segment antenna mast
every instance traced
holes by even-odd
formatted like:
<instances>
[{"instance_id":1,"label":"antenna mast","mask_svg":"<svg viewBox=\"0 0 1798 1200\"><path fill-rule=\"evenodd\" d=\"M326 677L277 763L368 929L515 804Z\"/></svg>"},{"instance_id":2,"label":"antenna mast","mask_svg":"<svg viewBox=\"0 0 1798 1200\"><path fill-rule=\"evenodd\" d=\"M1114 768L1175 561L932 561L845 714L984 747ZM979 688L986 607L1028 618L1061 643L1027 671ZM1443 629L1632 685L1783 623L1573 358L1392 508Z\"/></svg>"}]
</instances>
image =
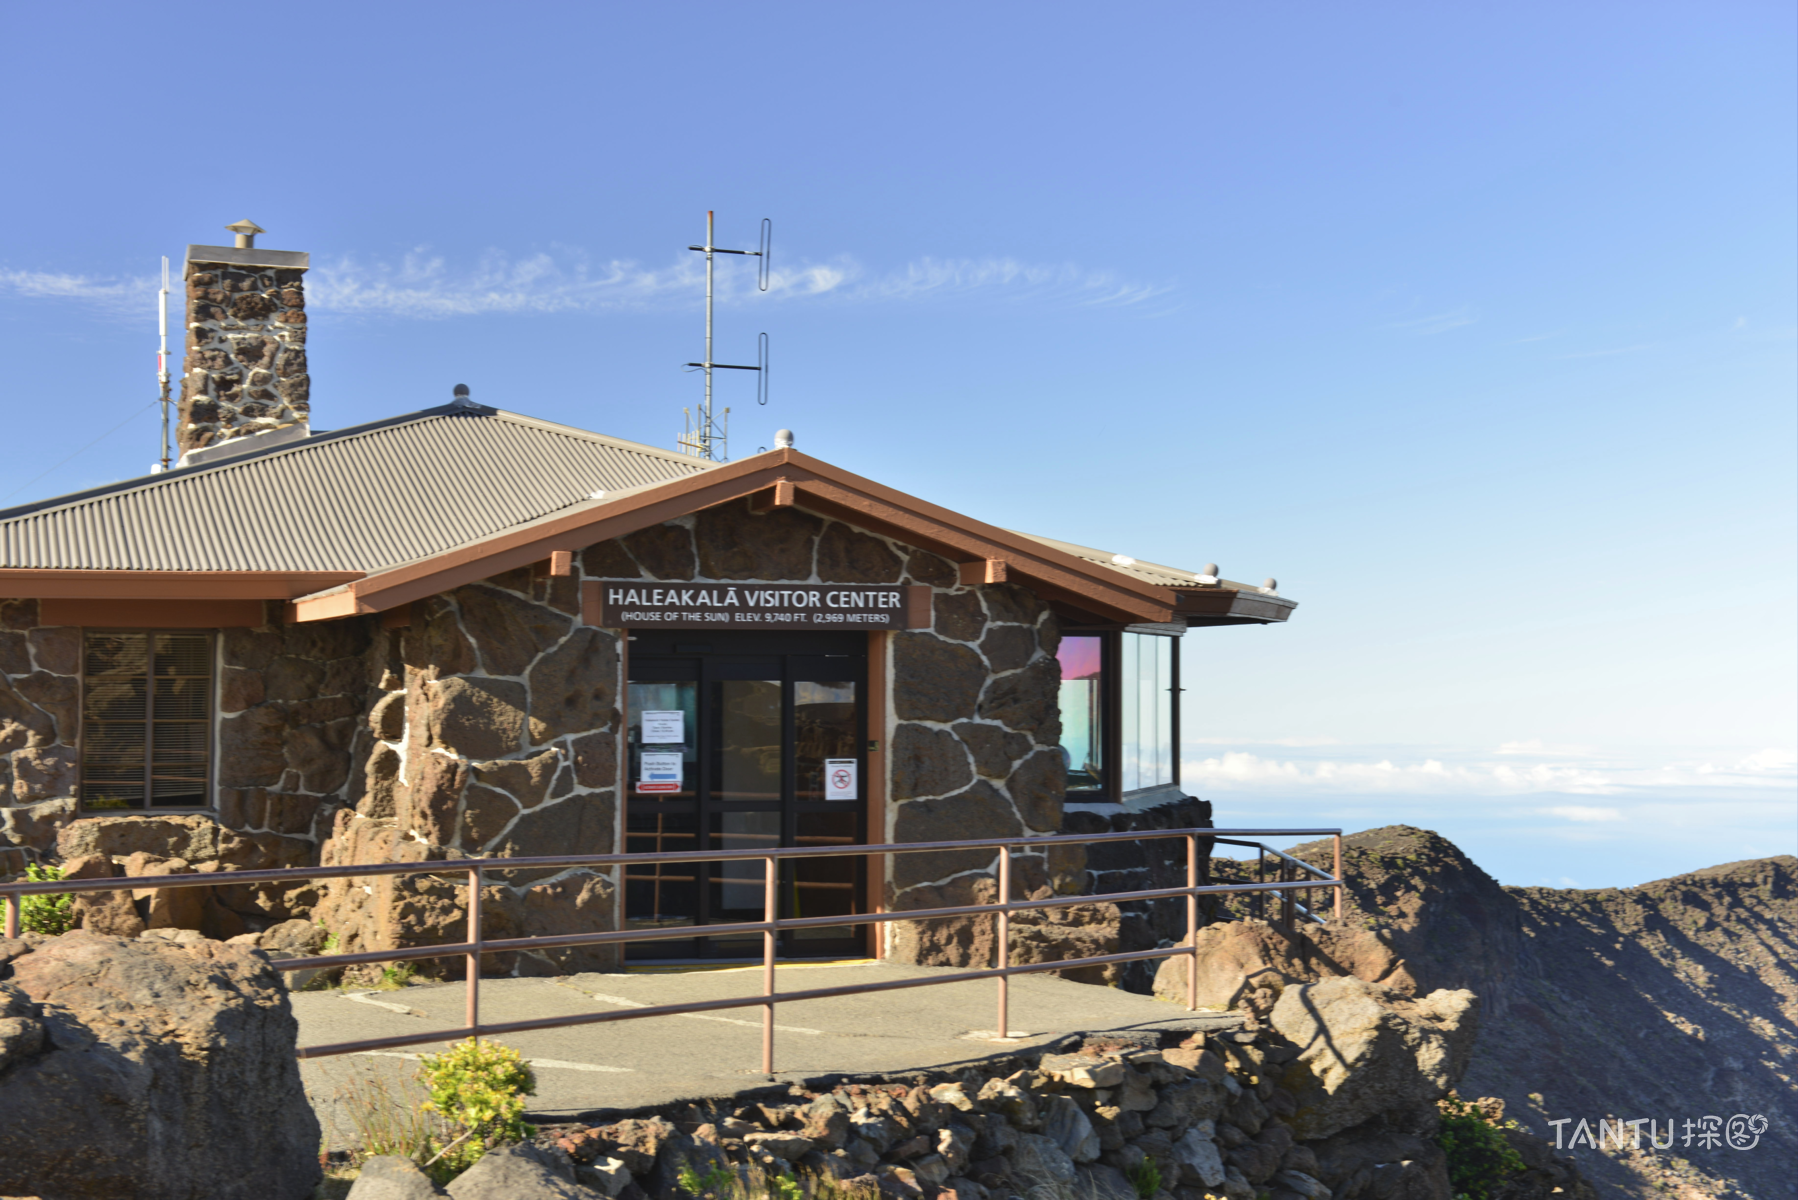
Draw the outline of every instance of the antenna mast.
<instances>
[{"instance_id":1,"label":"antenna mast","mask_svg":"<svg viewBox=\"0 0 1798 1200\"><path fill-rule=\"evenodd\" d=\"M767 404L768 358L768 335L764 332L758 336L758 366L724 364L713 361L714 255L721 253L758 257L758 289L768 291L771 256L771 219L763 218L760 247L757 251L723 249L714 245L714 212L708 209L706 239L704 246L688 246L689 250L705 253L706 266L705 350L704 361L686 363L687 368L701 368L704 372L704 399L697 416L689 409L684 409L685 431L677 444L685 454L710 461L726 461L728 457L728 407L723 410L722 419L713 418L713 369L738 369L758 372L758 404Z\"/></svg>"},{"instance_id":2,"label":"antenna mast","mask_svg":"<svg viewBox=\"0 0 1798 1200\"><path fill-rule=\"evenodd\" d=\"M167 472L171 462L169 438L170 430L170 376L167 359L167 336L169 281L169 258L163 255L161 287L159 295L159 348L157 360L161 415L161 448L160 469Z\"/></svg>"}]
</instances>

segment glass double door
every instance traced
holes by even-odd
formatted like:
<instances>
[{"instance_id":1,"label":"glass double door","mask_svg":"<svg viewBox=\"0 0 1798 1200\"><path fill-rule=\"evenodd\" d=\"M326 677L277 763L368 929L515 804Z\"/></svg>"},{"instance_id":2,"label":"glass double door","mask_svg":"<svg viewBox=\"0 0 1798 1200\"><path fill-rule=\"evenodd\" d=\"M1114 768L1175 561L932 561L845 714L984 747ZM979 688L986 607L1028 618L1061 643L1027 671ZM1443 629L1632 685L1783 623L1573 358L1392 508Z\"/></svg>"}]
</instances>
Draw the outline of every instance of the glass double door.
<instances>
[{"instance_id":1,"label":"glass double door","mask_svg":"<svg viewBox=\"0 0 1798 1200\"><path fill-rule=\"evenodd\" d=\"M866 651L862 636L751 635L714 636L700 646L647 635L634 639L629 660L626 849L632 853L865 844L864 816ZM751 860L713 864L641 864L626 871L625 917L631 928L760 921L765 909L764 863ZM859 857L783 861L778 876L778 906L782 917L850 916L861 910L865 875ZM760 957L760 934L746 937L696 937L629 944L630 960ZM848 924L784 932L778 950L783 957L833 957L865 953L861 928Z\"/></svg>"}]
</instances>

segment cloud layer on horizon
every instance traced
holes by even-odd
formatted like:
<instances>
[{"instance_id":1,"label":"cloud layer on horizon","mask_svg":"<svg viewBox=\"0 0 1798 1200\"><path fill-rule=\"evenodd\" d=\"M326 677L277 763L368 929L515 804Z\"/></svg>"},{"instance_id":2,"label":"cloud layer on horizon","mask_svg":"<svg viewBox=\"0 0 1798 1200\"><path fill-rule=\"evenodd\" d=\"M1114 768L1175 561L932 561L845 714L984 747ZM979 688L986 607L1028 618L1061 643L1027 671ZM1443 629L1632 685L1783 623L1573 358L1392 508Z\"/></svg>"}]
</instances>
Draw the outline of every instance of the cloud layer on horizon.
<instances>
[{"instance_id":1,"label":"cloud layer on horizon","mask_svg":"<svg viewBox=\"0 0 1798 1200\"><path fill-rule=\"evenodd\" d=\"M1467 795L1624 796L1665 793L1669 791L1784 790L1798 789L1798 755L1788 748L1770 748L1724 761L1692 760L1663 763L1633 762L1510 742L1495 752L1399 756L1379 747L1321 746L1317 757L1238 750L1222 751L1188 742L1182 762L1182 783L1209 792L1302 796L1375 793L1446 796ZM1556 815L1583 822L1606 820L1612 809L1560 805Z\"/></svg>"}]
</instances>

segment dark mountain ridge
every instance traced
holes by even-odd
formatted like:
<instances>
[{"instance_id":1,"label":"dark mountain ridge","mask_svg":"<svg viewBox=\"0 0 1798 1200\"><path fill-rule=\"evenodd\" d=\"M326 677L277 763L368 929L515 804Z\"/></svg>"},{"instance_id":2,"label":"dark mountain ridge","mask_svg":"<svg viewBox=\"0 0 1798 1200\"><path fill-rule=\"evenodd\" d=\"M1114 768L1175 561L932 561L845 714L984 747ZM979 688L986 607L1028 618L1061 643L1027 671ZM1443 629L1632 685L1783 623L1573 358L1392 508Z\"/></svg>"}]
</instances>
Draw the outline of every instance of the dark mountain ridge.
<instances>
[{"instance_id":1,"label":"dark mountain ridge","mask_svg":"<svg viewBox=\"0 0 1798 1200\"><path fill-rule=\"evenodd\" d=\"M1482 1029L1461 1095L1503 1098L1507 1115L1570 1156L1604 1195L1685 1199L1735 1196L1779 1200L1798 1193L1798 986L1798 859L1788 855L1725 864L1629 888L1558 889L1502 887L1445 838L1428 830L1396 825L1345 837L1346 924L1392 950L1421 994L1440 988L1470 988L1482 999ZM1638 1141L1621 1122L1641 1120L1639 1144L1596 1146L1601 1119L1609 1131ZM1292 853L1328 869L1328 841L1304 845ZM1738 1143L1756 1139L1752 1148L1734 1148L1726 1137L1731 1118L1740 1116Z\"/></svg>"}]
</instances>

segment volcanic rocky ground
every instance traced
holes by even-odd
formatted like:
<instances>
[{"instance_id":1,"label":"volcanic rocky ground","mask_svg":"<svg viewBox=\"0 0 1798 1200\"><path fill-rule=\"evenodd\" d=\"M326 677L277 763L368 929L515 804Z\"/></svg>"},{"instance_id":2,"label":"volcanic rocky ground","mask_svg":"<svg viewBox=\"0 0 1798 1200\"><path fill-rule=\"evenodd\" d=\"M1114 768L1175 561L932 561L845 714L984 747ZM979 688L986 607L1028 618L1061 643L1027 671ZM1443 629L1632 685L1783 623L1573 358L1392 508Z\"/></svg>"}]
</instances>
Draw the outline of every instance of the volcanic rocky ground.
<instances>
[{"instance_id":1,"label":"volcanic rocky ground","mask_svg":"<svg viewBox=\"0 0 1798 1200\"><path fill-rule=\"evenodd\" d=\"M1606 1195L1681 1200L1736 1196L1775 1200L1794 1195L1798 1167L1798 860L1789 855L1731 863L1633 887L1588 890L1502 887L1447 840L1430 831L1395 825L1345 838L1345 874L1350 882L1347 920L1399 956L1419 992L1467 986L1483 998L1483 1025L1461 1096L1503 1098L1508 1115L1553 1145L1552 1119L1570 1118L1562 1137L1572 1137L1579 1121L1654 1119L1665 1137L1667 1124L1711 1116L1764 1115L1770 1125L1753 1150L1678 1144L1667 1150L1569 1147L1581 1171ZM1252 876L1254 865L1214 861L1218 881ZM1293 853L1328 870L1330 847L1324 840Z\"/></svg>"}]
</instances>

